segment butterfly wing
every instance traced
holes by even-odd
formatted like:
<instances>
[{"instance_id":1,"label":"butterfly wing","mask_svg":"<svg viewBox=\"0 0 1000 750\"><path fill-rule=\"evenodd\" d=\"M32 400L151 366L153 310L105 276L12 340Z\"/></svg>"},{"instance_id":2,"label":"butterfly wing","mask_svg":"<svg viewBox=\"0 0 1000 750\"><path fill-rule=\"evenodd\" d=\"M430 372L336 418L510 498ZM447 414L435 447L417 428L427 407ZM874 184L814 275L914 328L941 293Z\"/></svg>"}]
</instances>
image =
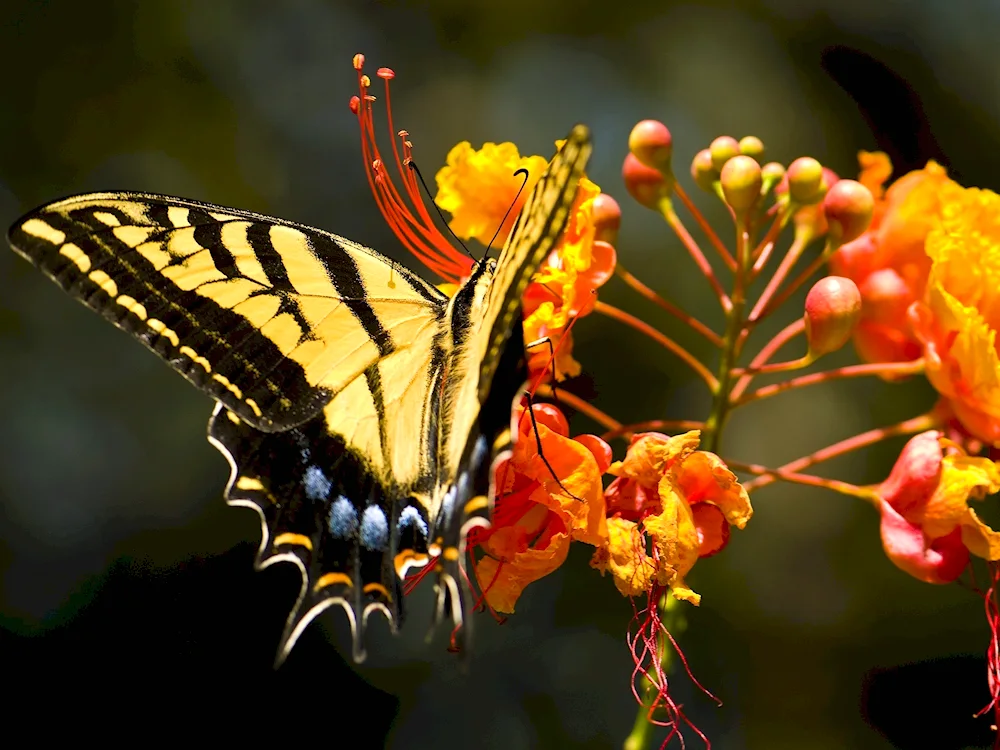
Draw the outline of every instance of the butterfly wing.
<instances>
[{"instance_id":1,"label":"butterfly wing","mask_svg":"<svg viewBox=\"0 0 1000 750\"><path fill-rule=\"evenodd\" d=\"M17 221L8 234L12 246L70 293L117 326L129 331L182 375L254 427L263 431L283 430L309 420L372 365L441 328L446 297L414 274L371 250L326 232L249 212L165 196L131 193L99 193L73 197L41 207Z\"/></svg>"}]
</instances>

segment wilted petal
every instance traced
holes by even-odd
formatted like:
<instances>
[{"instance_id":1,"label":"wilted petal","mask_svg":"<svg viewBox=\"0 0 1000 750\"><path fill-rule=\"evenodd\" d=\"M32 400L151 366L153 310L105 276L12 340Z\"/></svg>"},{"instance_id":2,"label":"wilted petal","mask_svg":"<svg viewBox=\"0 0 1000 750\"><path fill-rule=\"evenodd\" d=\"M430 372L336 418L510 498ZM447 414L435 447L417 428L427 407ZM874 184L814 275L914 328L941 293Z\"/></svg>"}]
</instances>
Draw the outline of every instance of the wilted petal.
<instances>
[{"instance_id":1,"label":"wilted petal","mask_svg":"<svg viewBox=\"0 0 1000 750\"><path fill-rule=\"evenodd\" d=\"M648 516L643 523L643 528L651 540L657 554L656 559L659 568L667 578L667 584L683 593L679 595L675 592L675 597L698 604L700 597L686 588L683 580L698 559L700 551L700 540L691 509L672 476L668 474L662 478L658 488L662 509L658 514Z\"/></svg>"},{"instance_id":2,"label":"wilted petal","mask_svg":"<svg viewBox=\"0 0 1000 750\"><path fill-rule=\"evenodd\" d=\"M608 543L597 549L590 563L592 567L604 573L610 570L616 587L622 595L632 597L647 594L654 580L665 586L668 578L661 574L653 560L647 552L646 543L637 523L618 517L613 517L607 520Z\"/></svg>"},{"instance_id":3,"label":"wilted petal","mask_svg":"<svg viewBox=\"0 0 1000 750\"><path fill-rule=\"evenodd\" d=\"M696 450L700 441L700 431L695 430L676 436L667 436L660 433L644 433L634 436L624 460L612 464L608 471L612 475L634 479L650 487L657 486L662 475L666 472L677 462L688 456Z\"/></svg>"},{"instance_id":4,"label":"wilted petal","mask_svg":"<svg viewBox=\"0 0 1000 750\"><path fill-rule=\"evenodd\" d=\"M949 533L962 522L968 508L968 499L979 499L1000 490L1000 471L994 463L986 458L957 455L944 456L940 481L934 494L927 503L923 517L923 527L926 534L933 538Z\"/></svg>"}]
</instances>

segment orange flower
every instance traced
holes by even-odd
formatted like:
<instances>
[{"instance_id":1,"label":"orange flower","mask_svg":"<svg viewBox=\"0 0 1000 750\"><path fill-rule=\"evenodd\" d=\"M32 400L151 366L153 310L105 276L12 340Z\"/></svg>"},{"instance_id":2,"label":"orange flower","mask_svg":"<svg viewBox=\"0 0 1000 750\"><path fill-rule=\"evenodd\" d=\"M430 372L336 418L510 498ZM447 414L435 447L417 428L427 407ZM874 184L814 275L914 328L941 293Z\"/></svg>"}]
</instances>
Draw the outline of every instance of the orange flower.
<instances>
[{"instance_id":1,"label":"orange flower","mask_svg":"<svg viewBox=\"0 0 1000 750\"><path fill-rule=\"evenodd\" d=\"M1000 490L1000 467L987 458L971 457L936 431L928 431L912 438L903 449L889 477L877 487L883 547L892 562L912 576L929 583L947 583L957 579L968 562L970 553L991 561L1000 560L1000 534L982 522L968 504L969 499L979 499Z\"/></svg>"},{"instance_id":2,"label":"orange flower","mask_svg":"<svg viewBox=\"0 0 1000 750\"><path fill-rule=\"evenodd\" d=\"M470 534L470 545L481 547L485 555L476 562L476 578L489 605L499 612L513 612L516 601L525 587L557 569L565 561L572 539L600 546L608 539L601 476L610 459L610 447L596 436L580 436L579 440L569 439L566 419L553 405L539 404L532 407L542 448L540 454L531 417L524 409L517 410L518 436L511 458L496 467L497 497L491 528Z\"/></svg>"},{"instance_id":3,"label":"orange flower","mask_svg":"<svg viewBox=\"0 0 1000 750\"><path fill-rule=\"evenodd\" d=\"M572 356L572 340L567 329L572 319L589 313L596 298L594 291L612 275L616 260L614 248L607 242L595 241L597 218L594 209L595 199L601 194L598 185L582 177L566 230L553 251L537 273L524 295L524 337L529 344L547 337L552 343L556 358L553 368L557 380L578 375L581 367ZM500 226L497 243L505 241L521 205L546 166L546 160L539 156L522 157L513 143L486 144L477 152L464 142L454 147L448 156L448 164L437 173L438 194L435 199L438 206L452 214L451 229L462 238L474 237L486 245ZM551 353L547 347L534 347L529 352L529 372L536 374L550 367ZM514 200L521 181L512 174L519 168L528 169L530 176L524 190L504 222L504 215Z\"/></svg>"},{"instance_id":4,"label":"orange flower","mask_svg":"<svg viewBox=\"0 0 1000 750\"><path fill-rule=\"evenodd\" d=\"M645 433L634 437L624 461L613 463L608 472L618 477L604 493L608 509L608 543L597 550L590 565L603 572L610 570L619 591L627 597L648 593L654 586L668 586L675 598L698 604L701 598L687 586L684 579L699 557L706 557L721 551L728 541L730 525L743 529L753 513L749 496L722 460L713 453L697 450L701 433L693 431L672 438L658 433Z\"/></svg>"},{"instance_id":5,"label":"orange flower","mask_svg":"<svg viewBox=\"0 0 1000 750\"><path fill-rule=\"evenodd\" d=\"M589 314L596 300L596 290L612 276L616 262L616 254L613 246L603 241L595 241L595 227L594 202L601 193L597 185L583 177L571 213L570 224L550 256L535 275L524 296L524 338L528 343L549 337L557 354L553 369L556 381L578 375L581 367L572 356L572 340L567 329L573 319ZM530 352L529 370L533 375L549 367L548 349L537 348Z\"/></svg>"},{"instance_id":6,"label":"orange flower","mask_svg":"<svg viewBox=\"0 0 1000 750\"><path fill-rule=\"evenodd\" d=\"M434 200L439 207L453 215L449 225L458 237L476 239L487 246L495 234L500 245L504 243L523 204L547 166L547 160L540 156L521 157L515 143L485 143L480 151L474 150L469 142L465 141L452 148L447 157L446 166L440 169L436 176L438 191ZM526 169L530 177L519 195L523 179L513 174L519 169ZM508 217L501 226L505 213Z\"/></svg>"},{"instance_id":7,"label":"orange flower","mask_svg":"<svg viewBox=\"0 0 1000 750\"><path fill-rule=\"evenodd\" d=\"M830 268L834 274L849 278L857 284L862 296L862 315L854 334L855 347L863 360L871 362L910 361L920 356L921 348L907 318L907 308L923 295L931 263L924 251L924 243L928 233L938 220L943 206L961 188L946 176L945 169L931 160L923 170L913 171L898 180L883 194L882 185L891 172L891 164L885 154L862 152L858 155L861 168L859 181L871 190L877 202L871 228L860 237L840 247L831 257Z\"/></svg>"},{"instance_id":8,"label":"orange flower","mask_svg":"<svg viewBox=\"0 0 1000 750\"><path fill-rule=\"evenodd\" d=\"M940 225L928 234L926 250L932 265L924 299L911 309L911 319L915 332L924 346L927 376L936 389L948 400L956 417L973 436L991 444L1000 445L1000 357L997 350L997 331L1000 327L1000 196L990 191L969 188L950 195L944 204Z\"/></svg>"}]
</instances>

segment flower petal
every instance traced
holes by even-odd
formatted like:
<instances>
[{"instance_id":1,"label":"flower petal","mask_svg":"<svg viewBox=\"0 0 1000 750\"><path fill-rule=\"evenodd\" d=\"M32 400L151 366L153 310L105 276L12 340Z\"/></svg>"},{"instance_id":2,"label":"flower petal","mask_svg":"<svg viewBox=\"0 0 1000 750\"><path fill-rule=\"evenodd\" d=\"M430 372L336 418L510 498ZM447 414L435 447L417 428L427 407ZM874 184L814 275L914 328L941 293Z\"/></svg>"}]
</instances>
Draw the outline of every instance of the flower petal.
<instances>
[{"instance_id":1,"label":"flower petal","mask_svg":"<svg viewBox=\"0 0 1000 750\"><path fill-rule=\"evenodd\" d=\"M741 529L745 527L753 512L748 493L739 482L737 477L716 454L704 451L696 451L685 458L675 470L679 487L681 492L689 504L708 502L720 509L729 523Z\"/></svg>"},{"instance_id":2,"label":"flower petal","mask_svg":"<svg viewBox=\"0 0 1000 750\"><path fill-rule=\"evenodd\" d=\"M524 414L519 420L519 438L515 446L515 458L519 472L539 483L539 487L531 493L530 499L547 507L562 519L574 539L601 546L607 538L606 515L601 476L595 457L585 445L559 434L540 423L536 424L541 445L540 456L529 414Z\"/></svg>"},{"instance_id":3,"label":"flower petal","mask_svg":"<svg viewBox=\"0 0 1000 750\"><path fill-rule=\"evenodd\" d=\"M930 430L915 436L907 442L896 461L889 476L879 487L878 493L880 497L891 504L899 513L913 521L919 522L922 516L924 506L933 495L940 481L943 462L943 450L940 443L941 432Z\"/></svg>"},{"instance_id":4,"label":"flower petal","mask_svg":"<svg viewBox=\"0 0 1000 750\"><path fill-rule=\"evenodd\" d=\"M700 431L695 430L673 437L654 432L637 434L632 440L624 460L612 464L607 471L612 475L634 479L650 487L657 486L662 475L671 468L674 463L684 459L696 450L700 441Z\"/></svg>"},{"instance_id":5,"label":"flower petal","mask_svg":"<svg viewBox=\"0 0 1000 750\"><path fill-rule=\"evenodd\" d=\"M500 226L497 242L503 244L524 202L547 165L547 160L539 156L521 157L514 143L484 143L480 150L474 150L467 141L458 144L448 153L446 165L436 175L438 190L434 200L440 208L453 214L449 227L461 238L475 238L484 244L488 244ZM515 204L515 199L521 187L521 179L513 174L521 168L528 170L529 178ZM504 221L504 216L513 203L513 207Z\"/></svg>"},{"instance_id":6,"label":"flower petal","mask_svg":"<svg viewBox=\"0 0 1000 750\"><path fill-rule=\"evenodd\" d=\"M881 515L881 536L884 549L890 560L898 567L921 581L939 584L953 582L961 573L969 561L969 552L962 540L962 531L957 528L947 535L928 542L919 526L909 522L883 499L879 507Z\"/></svg>"},{"instance_id":7,"label":"flower petal","mask_svg":"<svg viewBox=\"0 0 1000 750\"><path fill-rule=\"evenodd\" d=\"M637 523L618 517L613 517L607 520L608 541L595 552L590 563L592 567L602 572L611 571L617 589L624 596L634 597L646 594L655 579L664 586L668 581L660 575L656 565L647 552L646 544Z\"/></svg>"},{"instance_id":8,"label":"flower petal","mask_svg":"<svg viewBox=\"0 0 1000 750\"><path fill-rule=\"evenodd\" d=\"M699 558L709 557L721 551L727 545L730 535L730 525L721 511L714 505L706 503L699 503L691 507L694 522L698 533L699 543Z\"/></svg>"},{"instance_id":9,"label":"flower petal","mask_svg":"<svg viewBox=\"0 0 1000 750\"><path fill-rule=\"evenodd\" d=\"M566 559L570 544L570 536L565 533L556 533L551 538L547 546L542 549L530 547L518 553L509 561L500 561L488 556L481 558L476 565L476 578L490 606L498 612L509 613L514 612L515 603L526 586L556 570Z\"/></svg>"}]
</instances>

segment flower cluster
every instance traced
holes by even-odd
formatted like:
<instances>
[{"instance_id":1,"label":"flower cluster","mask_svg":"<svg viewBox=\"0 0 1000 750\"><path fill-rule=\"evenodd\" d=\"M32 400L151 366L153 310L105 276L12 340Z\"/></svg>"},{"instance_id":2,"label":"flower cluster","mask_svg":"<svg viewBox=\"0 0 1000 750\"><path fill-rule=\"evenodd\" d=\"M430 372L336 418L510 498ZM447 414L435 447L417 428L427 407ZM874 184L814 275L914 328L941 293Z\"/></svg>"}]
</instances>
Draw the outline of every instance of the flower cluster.
<instances>
[{"instance_id":1,"label":"flower cluster","mask_svg":"<svg viewBox=\"0 0 1000 750\"><path fill-rule=\"evenodd\" d=\"M1000 581L1000 536L968 504L1000 491L1000 466L992 460L1000 435L1000 195L958 185L934 162L887 185L893 168L885 154L861 152L859 180L842 179L810 156L789 163L765 162L760 138L719 136L691 159L690 176L696 186L723 203L735 225L735 244L729 248L698 209L673 172L673 138L664 124L649 119L634 126L622 167L623 186L637 204L659 213L700 272L725 317L725 328L716 332L622 267L616 250L622 211L617 202L587 178L581 179L567 229L528 287L521 302L532 389L514 415L514 452L495 468L496 497L490 526L469 533L473 577L491 609L509 614L528 585L560 568L574 541L592 546L591 567L610 576L622 596L641 599L627 637L636 665L633 690L643 707L627 746L647 747L651 725L667 725L672 738L688 720L670 697L666 677L679 650L670 629L684 626L676 602L701 603L687 581L696 562L726 548L732 526L743 530L753 514L750 495L777 481L824 488L871 503L879 513L881 542L889 560L916 579L937 584L953 582L978 558L990 564L993 583ZM889 383L922 373L938 393L938 403L899 424L874 428L774 468L737 460L724 453L722 438L730 413L746 404L840 378L874 376ZM712 399L705 419L673 418L625 425L554 383L580 374L570 333L575 321L596 312L630 327L671 352L703 381ZM523 202L546 165L544 157L522 157L513 143L487 144L477 150L465 142L453 148L437 177L437 205L449 213L456 236L502 245ZM361 122L368 177L385 216L416 255L452 285L468 274L470 264L434 229L425 209L407 210L389 183L372 134L370 84L357 62L360 95L351 103ZM886 481L869 487L806 473L819 463L899 435L910 437ZM719 354L714 371L664 330L596 297L612 276L705 339ZM748 342L759 326L809 284L802 313L749 356ZM562 408L532 399L553 396L606 431L573 436ZM862 363L800 374L852 340ZM1000 638L995 631L989 655L993 711L1000 713ZM411 145L401 130L403 160L393 148L410 200L418 199L414 180L403 167ZM1000 630L996 585L984 593L992 631ZM691 215L711 247L707 254L681 219L678 206ZM775 362L780 349L798 340L805 346L800 357ZM757 376L782 375L778 381L753 388ZM814 244L819 250L797 273L792 273ZM782 254L778 243L789 226L793 237ZM613 444L620 437L628 442L615 461ZM529 175L524 185L513 174L520 169ZM387 87L393 72L379 69Z\"/></svg>"}]
</instances>

